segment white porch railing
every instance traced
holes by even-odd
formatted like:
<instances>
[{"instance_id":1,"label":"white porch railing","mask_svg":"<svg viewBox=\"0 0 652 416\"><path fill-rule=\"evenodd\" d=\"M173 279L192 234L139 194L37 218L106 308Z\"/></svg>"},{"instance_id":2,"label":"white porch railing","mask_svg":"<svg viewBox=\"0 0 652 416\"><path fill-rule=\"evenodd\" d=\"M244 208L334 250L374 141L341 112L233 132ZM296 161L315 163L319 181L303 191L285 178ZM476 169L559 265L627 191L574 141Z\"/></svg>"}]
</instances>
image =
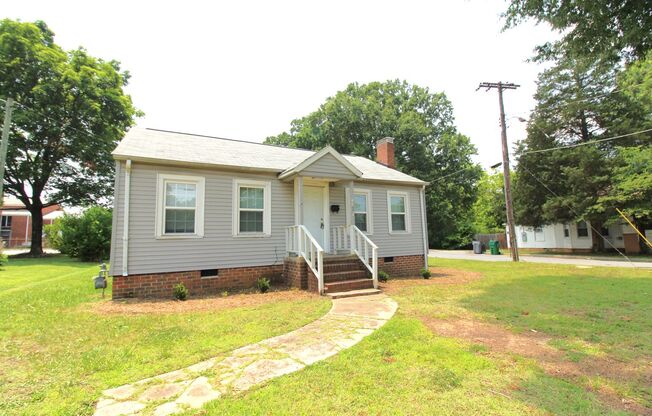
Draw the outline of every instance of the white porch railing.
<instances>
[{"instance_id":1,"label":"white porch railing","mask_svg":"<svg viewBox=\"0 0 652 416\"><path fill-rule=\"evenodd\" d=\"M331 234L331 251L335 253L339 251L345 250L357 255L364 265L372 274L374 288L378 288L378 246L374 243L354 224L349 226L341 226L333 227Z\"/></svg>"},{"instance_id":2,"label":"white porch railing","mask_svg":"<svg viewBox=\"0 0 652 416\"><path fill-rule=\"evenodd\" d=\"M318 282L318 290L321 295L324 291L323 260L324 250L304 225L295 225L286 228L286 245L288 253L293 253L304 258L310 268L317 278Z\"/></svg>"}]
</instances>

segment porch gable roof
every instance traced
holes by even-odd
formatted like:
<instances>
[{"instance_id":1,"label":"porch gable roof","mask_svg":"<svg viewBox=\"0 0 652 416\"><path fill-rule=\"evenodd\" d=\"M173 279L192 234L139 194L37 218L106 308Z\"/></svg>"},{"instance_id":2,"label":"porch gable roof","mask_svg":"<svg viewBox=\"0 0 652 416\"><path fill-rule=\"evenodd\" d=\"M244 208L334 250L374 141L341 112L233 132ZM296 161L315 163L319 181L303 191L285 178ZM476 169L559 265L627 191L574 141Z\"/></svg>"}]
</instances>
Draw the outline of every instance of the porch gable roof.
<instances>
[{"instance_id":1,"label":"porch gable roof","mask_svg":"<svg viewBox=\"0 0 652 416\"><path fill-rule=\"evenodd\" d=\"M299 163L285 170L279 174L279 179L283 179L299 173L307 169L323 158L327 155L330 155L356 178L361 178L364 174L338 152L330 146L326 146L321 150L311 155Z\"/></svg>"}]
</instances>

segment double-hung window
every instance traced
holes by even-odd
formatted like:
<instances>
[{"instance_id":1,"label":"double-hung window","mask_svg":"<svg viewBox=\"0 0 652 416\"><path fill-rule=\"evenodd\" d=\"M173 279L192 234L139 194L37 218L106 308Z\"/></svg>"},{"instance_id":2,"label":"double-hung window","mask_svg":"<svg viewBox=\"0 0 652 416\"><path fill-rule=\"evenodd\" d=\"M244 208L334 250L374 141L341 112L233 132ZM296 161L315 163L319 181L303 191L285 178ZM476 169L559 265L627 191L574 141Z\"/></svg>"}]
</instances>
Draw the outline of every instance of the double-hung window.
<instances>
[{"instance_id":1,"label":"double-hung window","mask_svg":"<svg viewBox=\"0 0 652 416\"><path fill-rule=\"evenodd\" d=\"M410 233L409 203L408 193L403 192L396 192L390 191L388 194L388 211L389 233Z\"/></svg>"},{"instance_id":2,"label":"double-hung window","mask_svg":"<svg viewBox=\"0 0 652 416\"><path fill-rule=\"evenodd\" d=\"M160 238L171 237L203 237L204 178L200 177L165 174L158 174L158 191L156 220L156 236Z\"/></svg>"},{"instance_id":3,"label":"double-hung window","mask_svg":"<svg viewBox=\"0 0 652 416\"><path fill-rule=\"evenodd\" d=\"M586 221L579 221L577 224L577 234L578 238L584 238L589 236L588 227L588 225Z\"/></svg>"},{"instance_id":4,"label":"double-hung window","mask_svg":"<svg viewBox=\"0 0 652 416\"><path fill-rule=\"evenodd\" d=\"M371 206L372 202L371 195L371 190L355 189L353 195L353 214L355 227L368 234L373 234L373 222Z\"/></svg>"},{"instance_id":5,"label":"double-hung window","mask_svg":"<svg viewBox=\"0 0 652 416\"><path fill-rule=\"evenodd\" d=\"M234 182L233 194L234 208L234 222L233 227L234 235L239 236L267 236L271 235L271 183L267 181L262 181L244 180L236 179Z\"/></svg>"},{"instance_id":6,"label":"double-hung window","mask_svg":"<svg viewBox=\"0 0 652 416\"><path fill-rule=\"evenodd\" d=\"M545 234L542 227L534 227L534 240L537 242L544 242L545 240Z\"/></svg>"}]
</instances>

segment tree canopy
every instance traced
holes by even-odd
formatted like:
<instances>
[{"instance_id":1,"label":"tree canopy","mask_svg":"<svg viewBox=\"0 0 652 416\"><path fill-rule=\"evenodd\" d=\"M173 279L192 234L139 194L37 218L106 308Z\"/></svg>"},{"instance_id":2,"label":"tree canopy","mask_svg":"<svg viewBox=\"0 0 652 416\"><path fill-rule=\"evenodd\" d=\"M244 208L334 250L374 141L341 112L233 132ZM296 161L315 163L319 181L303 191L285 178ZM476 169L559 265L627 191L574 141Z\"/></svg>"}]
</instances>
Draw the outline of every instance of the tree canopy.
<instances>
[{"instance_id":1,"label":"tree canopy","mask_svg":"<svg viewBox=\"0 0 652 416\"><path fill-rule=\"evenodd\" d=\"M472 209L474 219L473 224L474 232L483 234L490 233L500 233L505 232L506 216L506 206L504 192L504 183L503 174L499 172L489 174L484 171L478 185L478 195ZM517 179L513 176L513 180Z\"/></svg>"},{"instance_id":2,"label":"tree canopy","mask_svg":"<svg viewBox=\"0 0 652 416\"><path fill-rule=\"evenodd\" d=\"M452 104L443 93L432 93L428 89L397 80L364 84L353 83L326 100L317 110L304 117L292 121L290 131L266 139L267 143L317 150L329 144L343 154L354 154L374 159L375 153L375 144L378 139L389 136L395 138L397 169L431 183L426 189L430 244L434 247L455 247L467 243L472 233L472 220L469 208L476 198L476 185L481 169L470 159L477 151L468 138L457 131L454 125ZM457 171L462 171L446 179L440 179Z\"/></svg>"},{"instance_id":3,"label":"tree canopy","mask_svg":"<svg viewBox=\"0 0 652 416\"><path fill-rule=\"evenodd\" d=\"M26 23L4 19L0 24L0 97L13 97L16 101L12 120L6 170L4 179L6 192L16 196L32 214L33 221L31 254L38 255L42 253L41 243L42 225L41 209L46 206L59 203L82 205L98 202L110 197L113 183L114 165L111 155L112 150L139 113L134 107L130 97L123 91L129 80L129 74L121 69L117 61L107 61L91 56L82 48L67 52L54 43L54 34L44 22Z\"/></svg>"},{"instance_id":4,"label":"tree canopy","mask_svg":"<svg viewBox=\"0 0 652 416\"><path fill-rule=\"evenodd\" d=\"M539 58L544 58L554 49L562 50L571 55L580 56L600 56L618 59L635 60L644 57L648 50L652 49L652 15L649 2L640 0L511 0L507 10L504 14L506 28L513 27L528 19L548 23L553 29L562 33L561 41L542 45L538 48Z\"/></svg>"},{"instance_id":5,"label":"tree canopy","mask_svg":"<svg viewBox=\"0 0 652 416\"><path fill-rule=\"evenodd\" d=\"M622 209L637 220L649 221L650 217L649 180L648 166L652 166L650 147L652 132L644 132L651 127L652 107L647 95L652 94L651 65L647 60L638 61L623 70L619 63L560 55L553 66L540 73L535 99L537 103L529 121L527 138L518 144L516 153L518 178L514 185L515 216L518 223L531 226L584 219L592 221L596 227L619 219L616 208ZM603 240L597 239L596 244L600 245Z\"/></svg>"}]
</instances>

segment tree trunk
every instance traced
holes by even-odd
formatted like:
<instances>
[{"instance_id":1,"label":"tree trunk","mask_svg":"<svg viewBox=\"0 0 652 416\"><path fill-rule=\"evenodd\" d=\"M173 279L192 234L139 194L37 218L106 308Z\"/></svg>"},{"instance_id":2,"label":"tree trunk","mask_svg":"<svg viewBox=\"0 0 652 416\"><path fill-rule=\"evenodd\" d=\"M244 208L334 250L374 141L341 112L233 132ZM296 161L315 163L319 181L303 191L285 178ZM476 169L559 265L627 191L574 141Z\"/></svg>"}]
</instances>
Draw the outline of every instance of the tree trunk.
<instances>
[{"instance_id":1,"label":"tree trunk","mask_svg":"<svg viewBox=\"0 0 652 416\"><path fill-rule=\"evenodd\" d=\"M592 243L594 252L604 252L606 247L604 238L602 237L601 232L603 226L603 222L595 222L595 224L592 220L591 224L594 228L592 235L593 236Z\"/></svg>"},{"instance_id":2,"label":"tree trunk","mask_svg":"<svg viewBox=\"0 0 652 416\"><path fill-rule=\"evenodd\" d=\"M31 256L37 257L43 255L42 243L43 225L43 220L42 207L40 203L36 204L33 204L30 210L32 222L31 241L31 246L29 254Z\"/></svg>"}]
</instances>

